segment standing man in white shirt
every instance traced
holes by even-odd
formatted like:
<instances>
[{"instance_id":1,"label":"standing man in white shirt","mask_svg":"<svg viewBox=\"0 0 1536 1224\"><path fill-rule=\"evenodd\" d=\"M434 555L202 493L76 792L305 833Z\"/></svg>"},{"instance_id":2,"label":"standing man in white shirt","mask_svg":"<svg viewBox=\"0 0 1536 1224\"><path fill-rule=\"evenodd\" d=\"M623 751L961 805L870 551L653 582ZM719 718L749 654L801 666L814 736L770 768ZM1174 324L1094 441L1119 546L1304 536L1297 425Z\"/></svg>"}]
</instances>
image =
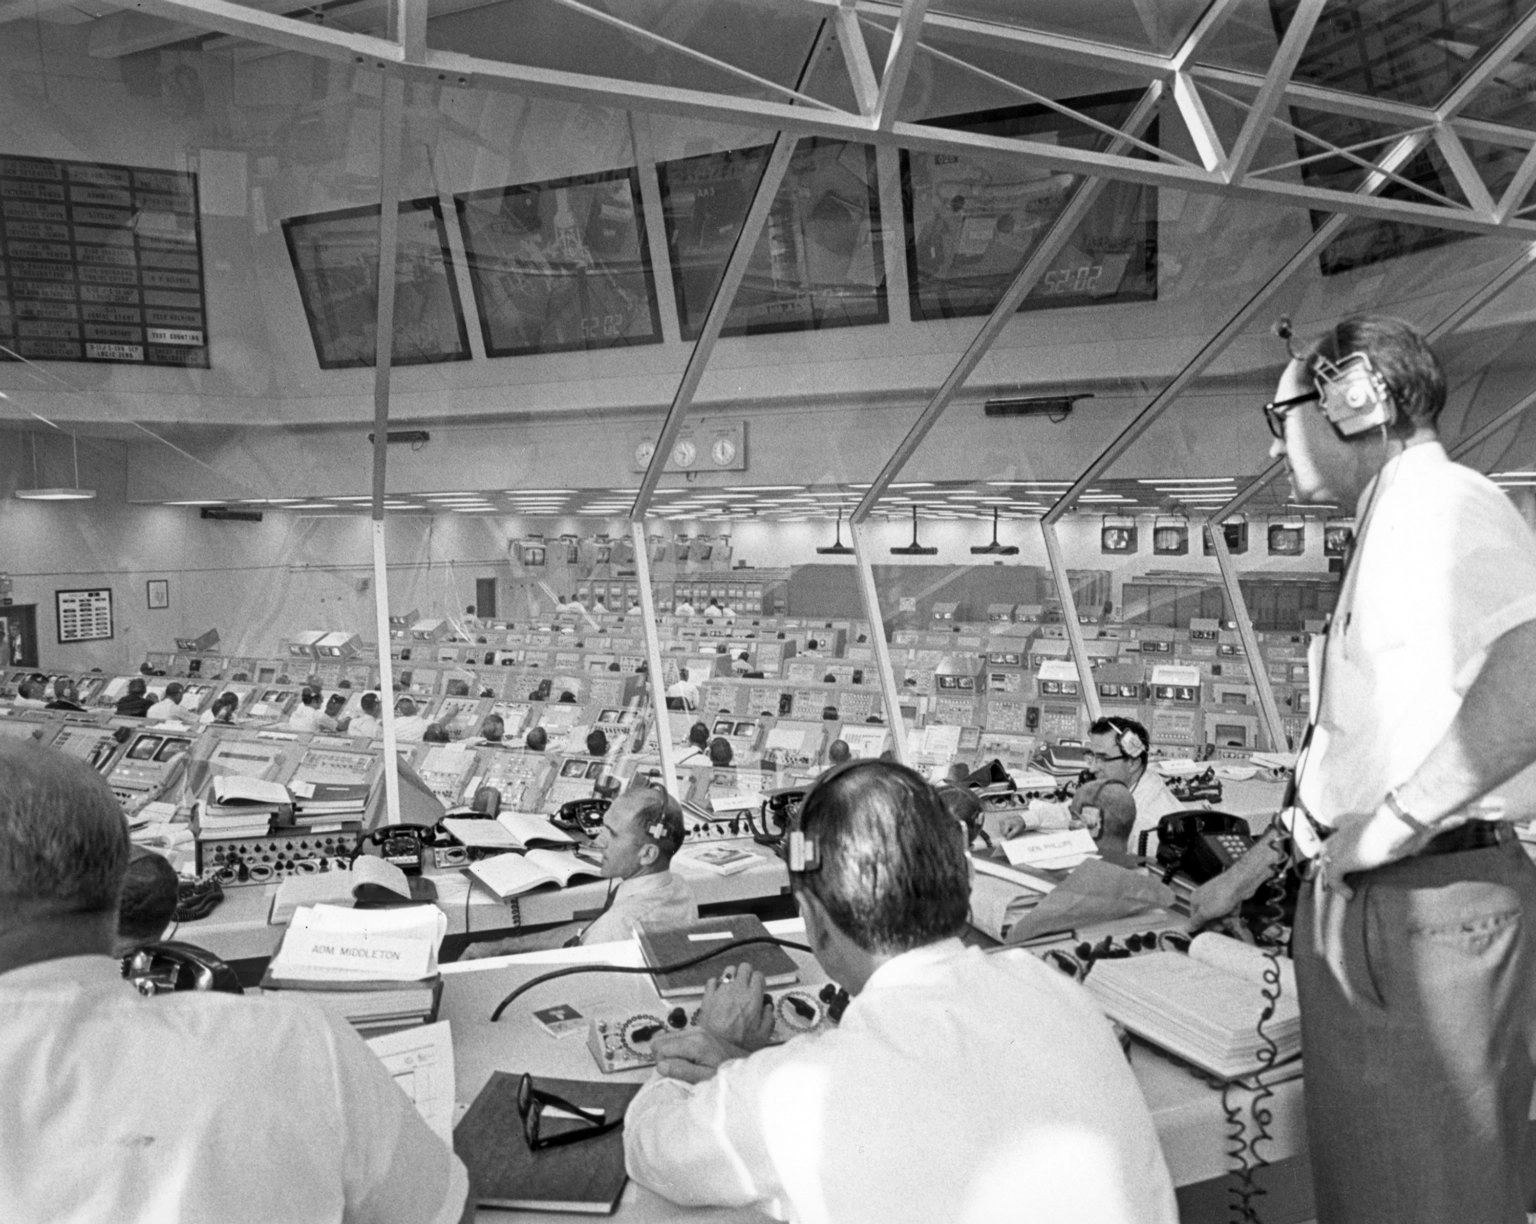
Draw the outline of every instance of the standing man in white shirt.
<instances>
[{"instance_id":1,"label":"standing man in white shirt","mask_svg":"<svg viewBox=\"0 0 1536 1224\"><path fill-rule=\"evenodd\" d=\"M989 956L960 942L970 900L964 839L933 790L917 773L894 763L866 759L829 772L814 782L786 838L791 884L818 962L854 996L836 1029L767 1047L773 1026L760 975L745 964L707 989L698 1030L655 1039L660 1076L645 1085L628 1108L625 1129L626 1164L634 1180L679 1204L756 1207L803 1224L957 1224L1034 1219L1060 1224L1175 1224L1173 1187L1145 1101L1108 1023L1084 989L1026 952Z\"/></svg>"},{"instance_id":2,"label":"standing man in white shirt","mask_svg":"<svg viewBox=\"0 0 1536 1224\"><path fill-rule=\"evenodd\" d=\"M104 780L83 762L33 744L0 742L0 1067L5 1103L0 1112L0 1201L7 1221L112 1221L116 1224L237 1219L317 1224L363 1219L381 1224L448 1224L473 1216L466 1171L348 1024L334 1023L309 1004L199 991L144 998L124 978L113 954L130 843L121 808Z\"/></svg>"},{"instance_id":3,"label":"standing man in white shirt","mask_svg":"<svg viewBox=\"0 0 1536 1224\"><path fill-rule=\"evenodd\" d=\"M1479 474L1449 461L1435 430L1445 396L1445 374L1420 335L1396 319L1358 317L1345 320L1291 360L1265 413L1277 456L1285 459L1298 501L1353 507L1356 540L1326 635L1313 646L1318 707L1298 759L1293 834L1301 851L1318 856L1298 902L1294 941L1307 1073L1306 1110L1319 1224L1438 1224L1450 1220L1524 1224L1527 1120L1536 1074L1536 950L1524 916L1536 914L1536 869L1520 848L1512 825L1536 812L1536 540L1503 491ZM1191 901L1203 919L1235 904L1276 856L1267 840Z\"/></svg>"}]
</instances>

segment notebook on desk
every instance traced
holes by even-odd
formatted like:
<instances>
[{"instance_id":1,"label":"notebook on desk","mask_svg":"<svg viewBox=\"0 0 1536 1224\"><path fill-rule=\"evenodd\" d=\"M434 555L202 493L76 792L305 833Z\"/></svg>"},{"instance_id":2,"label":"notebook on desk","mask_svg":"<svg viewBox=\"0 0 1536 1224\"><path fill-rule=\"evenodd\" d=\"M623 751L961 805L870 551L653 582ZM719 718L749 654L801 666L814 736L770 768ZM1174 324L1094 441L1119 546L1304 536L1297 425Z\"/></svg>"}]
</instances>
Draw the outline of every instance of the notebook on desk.
<instances>
[{"instance_id":1,"label":"notebook on desk","mask_svg":"<svg viewBox=\"0 0 1536 1224\"><path fill-rule=\"evenodd\" d=\"M476 1097L454 1131L454 1148L469 1172L471 1193L480 1207L600 1214L612 1214L626 1183L622 1128L576 1143L534 1151L528 1147L516 1097L520 1074L496 1071ZM640 1085L535 1077L535 1086L585 1109L602 1110L608 1119L623 1113ZM541 1131L554 1132L584 1125L573 1120L552 1119L546 1114L541 1120Z\"/></svg>"}]
</instances>

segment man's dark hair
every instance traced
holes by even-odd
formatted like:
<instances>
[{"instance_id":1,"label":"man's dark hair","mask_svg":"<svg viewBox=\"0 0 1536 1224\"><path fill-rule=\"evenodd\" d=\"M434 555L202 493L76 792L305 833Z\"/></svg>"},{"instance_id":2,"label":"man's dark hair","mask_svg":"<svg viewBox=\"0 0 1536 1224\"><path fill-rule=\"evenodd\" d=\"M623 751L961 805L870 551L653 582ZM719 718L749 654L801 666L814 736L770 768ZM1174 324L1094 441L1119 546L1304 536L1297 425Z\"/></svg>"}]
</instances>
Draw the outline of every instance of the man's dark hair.
<instances>
[{"instance_id":1,"label":"man's dark hair","mask_svg":"<svg viewBox=\"0 0 1536 1224\"><path fill-rule=\"evenodd\" d=\"M548 735L544 728L536 726L527 733L525 740L525 745L529 750L541 752L547 748L548 742Z\"/></svg>"},{"instance_id":2,"label":"man's dark hair","mask_svg":"<svg viewBox=\"0 0 1536 1224\"><path fill-rule=\"evenodd\" d=\"M565 704L575 704L577 701L576 695L569 690L563 690L559 696L558 703Z\"/></svg>"},{"instance_id":3,"label":"man's dark hair","mask_svg":"<svg viewBox=\"0 0 1536 1224\"><path fill-rule=\"evenodd\" d=\"M127 688L127 696L143 696L147 690L146 682L141 677L135 677L129 681Z\"/></svg>"},{"instance_id":4,"label":"man's dark hair","mask_svg":"<svg viewBox=\"0 0 1536 1224\"><path fill-rule=\"evenodd\" d=\"M1151 741L1146 727L1135 719L1123 716L1116 715L1102 717L1093 722L1089 729L1090 735L1114 735L1119 746L1122 736L1127 732L1134 734L1142 743L1142 751L1136 754L1125 753L1133 759L1146 761ZM1120 744L1120 751L1125 752L1124 746Z\"/></svg>"},{"instance_id":5,"label":"man's dark hair","mask_svg":"<svg viewBox=\"0 0 1536 1224\"><path fill-rule=\"evenodd\" d=\"M1347 317L1312 343L1301 356L1309 375L1316 376L1320 356L1336 363L1356 353L1365 353L1384 381L1398 412L1388 432L1404 438L1420 427L1434 428L1446 399L1446 380L1441 364L1420 333L1408 323L1392 317L1363 315Z\"/></svg>"},{"instance_id":6,"label":"man's dark hair","mask_svg":"<svg viewBox=\"0 0 1536 1224\"><path fill-rule=\"evenodd\" d=\"M829 746L827 752L827 759L830 766L837 766L848 762L852 756L850 747L845 741L835 738Z\"/></svg>"},{"instance_id":7,"label":"man's dark hair","mask_svg":"<svg viewBox=\"0 0 1536 1224\"><path fill-rule=\"evenodd\" d=\"M117 935L120 942L136 946L159 939L174 916L178 900L178 882L176 872L162 855L149 850L136 847L131 850L118 909Z\"/></svg>"},{"instance_id":8,"label":"man's dark hair","mask_svg":"<svg viewBox=\"0 0 1536 1224\"><path fill-rule=\"evenodd\" d=\"M25 740L0 740L0 919L27 920L30 916L116 913L129 851L127 826L120 805L102 776L81 761Z\"/></svg>"},{"instance_id":9,"label":"man's dark hair","mask_svg":"<svg viewBox=\"0 0 1536 1224\"><path fill-rule=\"evenodd\" d=\"M645 786L634 792L642 801L635 818L645 830L647 835L659 848L663 863L669 862L681 846L685 837L685 826L682 808L676 799L660 786ZM659 837L653 830L659 823L661 827Z\"/></svg>"},{"instance_id":10,"label":"man's dark hair","mask_svg":"<svg viewBox=\"0 0 1536 1224\"><path fill-rule=\"evenodd\" d=\"M709 727L703 721L697 721L690 727L687 737L688 742L699 748L704 748L709 744Z\"/></svg>"},{"instance_id":11,"label":"man's dark hair","mask_svg":"<svg viewBox=\"0 0 1536 1224\"><path fill-rule=\"evenodd\" d=\"M306 706L318 707L321 703L322 693L321 689L314 687L304 687L301 692L301 703Z\"/></svg>"},{"instance_id":12,"label":"man's dark hair","mask_svg":"<svg viewBox=\"0 0 1536 1224\"><path fill-rule=\"evenodd\" d=\"M931 785L912 769L889 761L859 760L822 774L807 792L799 813L798 827L815 847L819 866L813 871L791 873L792 887L815 895L837 927L864 951L894 954L959 934L968 921L970 885L964 843L955 833L955 822Z\"/></svg>"},{"instance_id":13,"label":"man's dark hair","mask_svg":"<svg viewBox=\"0 0 1536 1224\"><path fill-rule=\"evenodd\" d=\"M173 681L166 686L164 695L166 699L174 701L179 701L185 691L184 686L179 683Z\"/></svg>"},{"instance_id":14,"label":"man's dark hair","mask_svg":"<svg viewBox=\"0 0 1536 1224\"><path fill-rule=\"evenodd\" d=\"M376 716L380 708L380 704L378 694L374 692L366 692L360 699L360 708L365 715Z\"/></svg>"},{"instance_id":15,"label":"man's dark hair","mask_svg":"<svg viewBox=\"0 0 1536 1224\"><path fill-rule=\"evenodd\" d=\"M397 717L408 718L414 716L417 712L417 705L411 698L402 696L396 701L395 712Z\"/></svg>"},{"instance_id":16,"label":"man's dark hair","mask_svg":"<svg viewBox=\"0 0 1536 1224\"><path fill-rule=\"evenodd\" d=\"M327 713L333 715L341 710L346 704L347 698L339 692L332 694L327 700L325 708Z\"/></svg>"},{"instance_id":17,"label":"man's dark hair","mask_svg":"<svg viewBox=\"0 0 1536 1224\"><path fill-rule=\"evenodd\" d=\"M430 743L445 743L450 742L450 737L442 725L438 723L428 724L423 733L423 742Z\"/></svg>"},{"instance_id":18,"label":"man's dark hair","mask_svg":"<svg viewBox=\"0 0 1536 1224\"><path fill-rule=\"evenodd\" d=\"M586 735L586 749L589 756L606 756L609 746L607 736L601 728L594 728Z\"/></svg>"},{"instance_id":19,"label":"man's dark hair","mask_svg":"<svg viewBox=\"0 0 1536 1224\"><path fill-rule=\"evenodd\" d=\"M729 741L722 737L716 736L709 744L707 749L709 758L713 765L721 767L728 766L732 763L734 756L734 751Z\"/></svg>"},{"instance_id":20,"label":"man's dark hair","mask_svg":"<svg viewBox=\"0 0 1536 1224\"><path fill-rule=\"evenodd\" d=\"M499 743L503 738L505 730L504 719L499 715L492 713L485 718L480 731L481 737L489 742Z\"/></svg>"}]
</instances>

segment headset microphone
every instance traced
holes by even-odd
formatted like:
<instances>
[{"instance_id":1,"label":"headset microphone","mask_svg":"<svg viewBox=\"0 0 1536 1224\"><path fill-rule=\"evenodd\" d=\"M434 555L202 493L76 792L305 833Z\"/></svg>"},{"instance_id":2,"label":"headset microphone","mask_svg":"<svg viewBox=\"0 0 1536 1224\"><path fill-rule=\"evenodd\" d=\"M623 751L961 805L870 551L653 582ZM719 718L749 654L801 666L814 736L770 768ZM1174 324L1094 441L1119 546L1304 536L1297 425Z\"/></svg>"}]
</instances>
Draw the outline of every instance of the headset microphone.
<instances>
[{"instance_id":1,"label":"headset microphone","mask_svg":"<svg viewBox=\"0 0 1536 1224\"><path fill-rule=\"evenodd\" d=\"M1348 439L1372 430L1389 426L1395 419L1396 411L1384 378L1372 363L1368 354L1356 352L1336 363L1319 354L1315 360L1314 381L1321 397L1321 409L1340 437Z\"/></svg>"}]
</instances>

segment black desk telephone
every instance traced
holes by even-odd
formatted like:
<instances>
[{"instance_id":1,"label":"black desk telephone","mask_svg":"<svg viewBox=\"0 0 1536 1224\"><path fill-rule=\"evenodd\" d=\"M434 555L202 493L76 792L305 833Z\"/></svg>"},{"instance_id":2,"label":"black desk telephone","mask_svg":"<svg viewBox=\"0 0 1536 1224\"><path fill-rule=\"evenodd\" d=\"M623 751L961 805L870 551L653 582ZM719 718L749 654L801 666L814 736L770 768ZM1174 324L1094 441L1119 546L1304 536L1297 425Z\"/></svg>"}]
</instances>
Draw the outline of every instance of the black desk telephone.
<instances>
[{"instance_id":1,"label":"black desk telephone","mask_svg":"<svg viewBox=\"0 0 1536 1224\"><path fill-rule=\"evenodd\" d=\"M351 857L352 862L370 844L380 847L380 857L398 867L408 875L420 872L423 849L434 844L437 839L437 831L434 826L400 823L381 826L360 838Z\"/></svg>"},{"instance_id":2,"label":"black desk telephone","mask_svg":"<svg viewBox=\"0 0 1536 1224\"><path fill-rule=\"evenodd\" d=\"M552 824L565 831L579 833L592 838L601 830L603 818L611 803L607 798L592 797L572 800L564 803L550 819Z\"/></svg>"},{"instance_id":3,"label":"black desk telephone","mask_svg":"<svg viewBox=\"0 0 1536 1224\"><path fill-rule=\"evenodd\" d=\"M1159 821L1156 861L1163 870L1165 880L1176 874L1182 874L1198 885L1224 872L1254 844L1248 823L1241 818L1220 812L1196 810L1170 814Z\"/></svg>"}]
</instances>

